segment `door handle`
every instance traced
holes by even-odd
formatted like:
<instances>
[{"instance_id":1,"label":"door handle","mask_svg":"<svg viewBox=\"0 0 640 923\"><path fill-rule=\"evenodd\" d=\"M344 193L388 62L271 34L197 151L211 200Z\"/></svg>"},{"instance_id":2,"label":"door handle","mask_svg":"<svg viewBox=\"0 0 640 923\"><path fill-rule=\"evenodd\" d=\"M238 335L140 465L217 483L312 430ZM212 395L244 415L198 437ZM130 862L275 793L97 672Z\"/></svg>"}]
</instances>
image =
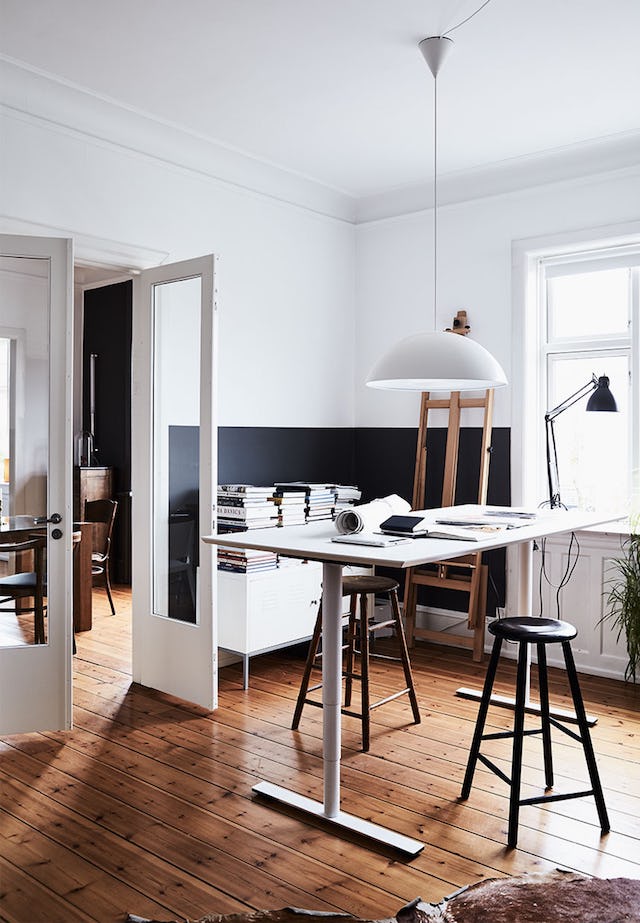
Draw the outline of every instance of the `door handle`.
<instances>
[{"instance_id":1,"label":"door handle","mask_svg":"<svg viewBox=\"0 0 640 923\"><path fill-rule=\"evenodd\" d=\"M61 514L57 513L53 513L48 519L46 516L36 517L35 520L35 524L39 525L43 525L48 523L57 524L61 522L62 518Z\"/></svg>"}]
</instances>

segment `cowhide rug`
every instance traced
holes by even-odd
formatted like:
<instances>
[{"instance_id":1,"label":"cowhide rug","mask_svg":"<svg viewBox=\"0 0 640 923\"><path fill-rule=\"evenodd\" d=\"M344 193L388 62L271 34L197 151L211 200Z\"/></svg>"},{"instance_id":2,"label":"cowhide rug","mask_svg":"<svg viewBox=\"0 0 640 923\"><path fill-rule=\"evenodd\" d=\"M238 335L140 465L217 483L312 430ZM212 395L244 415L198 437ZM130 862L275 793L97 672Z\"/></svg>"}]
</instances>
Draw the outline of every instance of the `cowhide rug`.
<instances>
[{"instance_id":1,"label":"cowhide rug","mask_svg":"<svg viewBox=\"0 0 640 923\"><path fill-rule=\"evenodd\" d=\"M129 914L126 923L348 923L466 923L640 923L640 880L623 878L601 879L558 870L550 873L498 879L488 879L466 887L443 899L438 904L423 902L419 897L399 910L395 917L374 921L364 921L349 914L327 913L289 908L276 911L224 915L208 914L196 920L155 921Z\"/></svg>"}]
</instances>

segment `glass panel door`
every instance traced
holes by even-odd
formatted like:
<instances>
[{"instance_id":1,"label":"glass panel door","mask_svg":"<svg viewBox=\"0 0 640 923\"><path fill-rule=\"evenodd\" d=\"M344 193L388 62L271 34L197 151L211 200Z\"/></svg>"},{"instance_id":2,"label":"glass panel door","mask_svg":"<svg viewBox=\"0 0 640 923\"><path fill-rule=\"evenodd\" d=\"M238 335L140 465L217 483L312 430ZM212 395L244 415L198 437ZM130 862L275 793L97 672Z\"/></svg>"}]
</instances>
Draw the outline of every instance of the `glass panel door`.
<instances>
[{"instance_id":1,"label":"glass panel door","mask_svg":"<svg viewBox=\"0 0 640 923\"><path fill-rule=\"evenodd\" d=\"M73 529L71 514L71 289L72 249L70 240L0 236L0 480L2 509L0 516L0 734L70 727L71 714L72 583L71 556Z\"/></svg>"},{"instance_id":2,"label":"glass panel door","mask_svg":"<svg viewBox=\"0 0 640 923\"><path fill-rule=\"evenodd\" d=\"M211 532L217 483L217 451L214 412L215 356L214 291L214 257L210 256L142 272L134 282L132 476L133 512L133 680L212 709L216 698L216 627L213 610L215 570L211 548L200 548L200 534Z\"/></svg>"}]
</instances>

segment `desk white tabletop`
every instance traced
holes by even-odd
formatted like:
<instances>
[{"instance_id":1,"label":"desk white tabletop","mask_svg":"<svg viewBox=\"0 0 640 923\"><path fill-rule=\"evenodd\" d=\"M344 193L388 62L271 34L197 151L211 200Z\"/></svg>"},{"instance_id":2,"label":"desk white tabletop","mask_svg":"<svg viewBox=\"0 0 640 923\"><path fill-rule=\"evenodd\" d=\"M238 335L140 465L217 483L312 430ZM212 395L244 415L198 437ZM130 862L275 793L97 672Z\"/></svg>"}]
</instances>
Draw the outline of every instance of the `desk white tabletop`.
<instances>
[{"instance_id":1,"label":"desk white tabletop","mask_svg":"<svg viewBox=\"0 0 640 923\"><path fill-rule=\"evenodd\" d=\"M289 557L310 559L317 561L407 568L527 541L565 532L575 531L611 521L611 515L571 510L542 508L536 511L536 519L524 525L495 532L478 541L420 538L413 539L408 542L384 547L340 544L331 541L337 534L335 524L331 521L295 526L248 530L240 533L206 535L201 537L206 544L271 551ZM436 510L418 511L426 516L435 518L488 508L468 505Z\"/></svg>"}]
</instances>

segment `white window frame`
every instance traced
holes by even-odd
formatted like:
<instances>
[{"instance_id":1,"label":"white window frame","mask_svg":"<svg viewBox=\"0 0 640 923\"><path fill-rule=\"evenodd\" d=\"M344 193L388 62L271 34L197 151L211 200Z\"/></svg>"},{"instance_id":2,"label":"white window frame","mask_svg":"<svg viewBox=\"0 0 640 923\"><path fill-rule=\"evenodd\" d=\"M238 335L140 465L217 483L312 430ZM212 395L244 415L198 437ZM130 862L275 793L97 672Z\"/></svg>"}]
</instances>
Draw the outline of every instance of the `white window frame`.
<instances>
[{"instance_id":1,"label":"white window frame","mask_svg":"<svg viewBox=\"0 0 640 923\"><path fill-rule=\"evenodd\" d=\"M546 385L546 350L540 346L546 342L546 300L543 285L543 265L598 260L609 261L635 253L640 254L640 221L620 226L518 241L513 242L512 251L513 338L512 343L512 504L532 506L546 499L544 468L544 424ZM640 369L640 316L631 318L631 338L599 338L604 350L615 350L623 344L629 346L631 379L637 398L631 402L631 471L636 478L640 464L640 397L637 393ZM638 315L640 272L634 271L632 302ZM579 352L578 337L567 351L559 342L553 348L554 352ZM582 347L596 341L595 337L584 341Z\"/></svg>"}]
</instances>

